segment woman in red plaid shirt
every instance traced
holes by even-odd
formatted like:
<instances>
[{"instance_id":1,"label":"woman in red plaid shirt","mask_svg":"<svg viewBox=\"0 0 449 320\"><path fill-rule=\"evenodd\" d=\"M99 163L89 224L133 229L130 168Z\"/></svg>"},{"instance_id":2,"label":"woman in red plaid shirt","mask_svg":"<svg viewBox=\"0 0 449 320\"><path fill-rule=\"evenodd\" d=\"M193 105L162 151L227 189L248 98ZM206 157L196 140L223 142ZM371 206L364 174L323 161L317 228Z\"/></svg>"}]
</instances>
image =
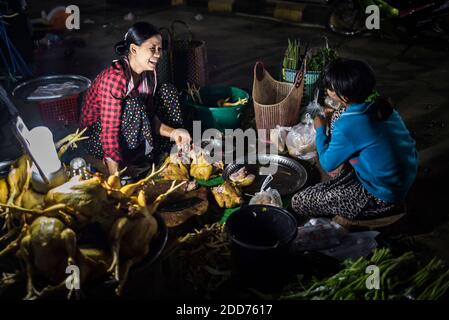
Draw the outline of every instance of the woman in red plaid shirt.
<instances>
[{"instance_id":1,"label":"woman in red plaid shirt","mask_svg":"<svg viewBox=\"0 0 449 320\"><path fill-rule=\"evenodd\" d=\"M92 155L104 161L110 174L117 172L120 166L127 165L140 156L144 154L151 157L160 152L169 152L171 139L179 146L189 145L191 140L189 133L185 130L179 129L184 125L176 88L169 84L163 84L156 93L157 83L156 66L162 53L162 38L157 28L147 22L138 22L129 29L123 40L116 44L115 49L121 58L114 61L111 66L104 70L97 76L85 97L81 112L80 127L88 127L86 150Z\"/></svg>"}]
</instances>

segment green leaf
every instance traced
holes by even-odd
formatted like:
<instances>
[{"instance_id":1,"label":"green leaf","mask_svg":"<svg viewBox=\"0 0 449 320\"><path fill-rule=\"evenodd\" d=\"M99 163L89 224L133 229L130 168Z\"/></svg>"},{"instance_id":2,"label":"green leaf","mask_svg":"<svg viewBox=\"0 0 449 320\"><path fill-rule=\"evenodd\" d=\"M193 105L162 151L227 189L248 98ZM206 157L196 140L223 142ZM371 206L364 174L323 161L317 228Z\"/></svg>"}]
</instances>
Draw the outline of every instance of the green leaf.
<instances>
[{"instance_id":1,"label":"green leaf","mask_svg":"<svg viewBox=\"0 0 449 320\"><path fill-rule=\"evenodd\" d=\"M199 185L210 187L212 187L220 185L224 183L225 182L222 176L217 176L217 177L207 180L195 179Z\"/></svg>"},{"instance_id":2,"label":"green leaf","mask_svg":"<svg viewBox=\"0 0 449 320\"><path fill-rule=\"evenodd\" d=\"M225 223L231 214L240 209L240 206L237 207L231 208L229 208L225 209L222 217L220 221L220 225L221 224Z\"/></svg>"}]
</instances>

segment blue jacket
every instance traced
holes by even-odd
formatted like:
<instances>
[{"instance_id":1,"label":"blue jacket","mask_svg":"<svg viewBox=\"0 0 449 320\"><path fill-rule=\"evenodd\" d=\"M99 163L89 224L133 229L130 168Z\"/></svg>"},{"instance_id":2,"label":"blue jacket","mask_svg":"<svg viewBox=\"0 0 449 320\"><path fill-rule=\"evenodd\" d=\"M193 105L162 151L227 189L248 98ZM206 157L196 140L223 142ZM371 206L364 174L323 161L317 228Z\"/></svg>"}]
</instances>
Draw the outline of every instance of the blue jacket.
<instances>
[{"instance_id":1,"label":"blue jacket","mask_svg":"<svg viewBox=\"0 0 449 320\"><path fill-rule=\"evenodd\" d=\"M414 141L398 113L394 111L386 121L376 120L374 113L370 111L371 103L363 103L361 104L350 104L335 123L332 137L326 136L325 125L317 129L316 142L318 155L321 166L328 172L333 170L348 160L355 170L356 175L366 190L378 198L387 202L396 203L404 199L416 176L418 165L418 157Z\"/></svg>"}]
</instances>

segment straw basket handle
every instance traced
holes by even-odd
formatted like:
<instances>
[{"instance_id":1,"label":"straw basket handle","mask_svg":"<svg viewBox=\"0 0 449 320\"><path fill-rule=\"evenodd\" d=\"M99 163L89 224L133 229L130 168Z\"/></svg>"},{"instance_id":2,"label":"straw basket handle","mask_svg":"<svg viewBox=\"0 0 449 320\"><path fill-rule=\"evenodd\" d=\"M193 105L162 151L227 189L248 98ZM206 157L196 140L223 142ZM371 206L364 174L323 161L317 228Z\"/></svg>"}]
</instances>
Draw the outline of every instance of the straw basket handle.
<instances>
[{"instance_id":1,"label":"straw basket handle","mask_svg":"<svg viewBox=\"0 0 449 320\"><path fill-rule=\"evenodd\" d=\"M307 59L305 58L302 64L300 69L297 72L295 78L294 84L295 88L299 88L304 78L305 69L306 67Z\"/></svg>"},{"instance_id":2,"label":"straw basket handle","mask_svg":"<svg viewBox=\"0 0 449 320\"><path fill-rule=\"evenodd\" d=\"M172 34L170 30L166 27L162 27L158 30L161 34L164 32L166 32L167 38L166 36L168 48L162 48L170 51L172 48Z\"/></svg>"},{"instance_id":3,"label":"straw basket handle","mask_svg":"<svg viewBox=\"0 0 449 320\"><path fill-rule=\"evenodd\" d=\"M257 62L256 63L254 69L254 78L258 80L258 81L262 81L265 75L265 67L263 63L259 61Z\"/></svg>"},{"instance_id":4,"label":"straw basket handle","mask_svg":"<svg viewBox=\"0 0 449 320\"><path fill-rule=\"evenodd\" d=\"M193 39L193 33L190 28L188 24L184 21L180 20L174 20L171 24L171 26L170 27L173 38L176 40L176 34L174 26L177 24L181 24L182 25L187 29L189 36L188 42L189 41L190 43Z\"/></svg>"}]
</instances>

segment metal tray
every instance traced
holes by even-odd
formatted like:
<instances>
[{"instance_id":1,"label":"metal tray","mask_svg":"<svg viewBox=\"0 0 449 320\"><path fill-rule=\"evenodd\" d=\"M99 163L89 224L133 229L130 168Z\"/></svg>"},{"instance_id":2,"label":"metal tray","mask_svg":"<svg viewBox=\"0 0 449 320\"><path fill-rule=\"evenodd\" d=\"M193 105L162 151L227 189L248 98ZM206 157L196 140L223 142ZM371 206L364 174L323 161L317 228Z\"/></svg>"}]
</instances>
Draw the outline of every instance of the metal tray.
<instances>
[{"instance_id":1,"label":"metal tray","mask_svg":"<svg viewBox=\"0 0 449 320\"><path fill-rule=\"evenodd\" d=\"M233 163L227 165L223 172L223 177L226 181L231 174L235 172L244 166L247 168L248 172L256 175L256 178L253 184L243 189L243 193L252 195L259 191L267 175L260 174L261 169L269 165L264 163L273 163L277 165L277 172L273 175L273 179L269 186L270 187L278 190L282 197L293 194L299 191L303 187L307 180L307 173L304 167L297 161L291 158L278 155L264 154L260 154L258 155L252 155L243 160L240 159Z\"/></svg>"}]
</instances>

